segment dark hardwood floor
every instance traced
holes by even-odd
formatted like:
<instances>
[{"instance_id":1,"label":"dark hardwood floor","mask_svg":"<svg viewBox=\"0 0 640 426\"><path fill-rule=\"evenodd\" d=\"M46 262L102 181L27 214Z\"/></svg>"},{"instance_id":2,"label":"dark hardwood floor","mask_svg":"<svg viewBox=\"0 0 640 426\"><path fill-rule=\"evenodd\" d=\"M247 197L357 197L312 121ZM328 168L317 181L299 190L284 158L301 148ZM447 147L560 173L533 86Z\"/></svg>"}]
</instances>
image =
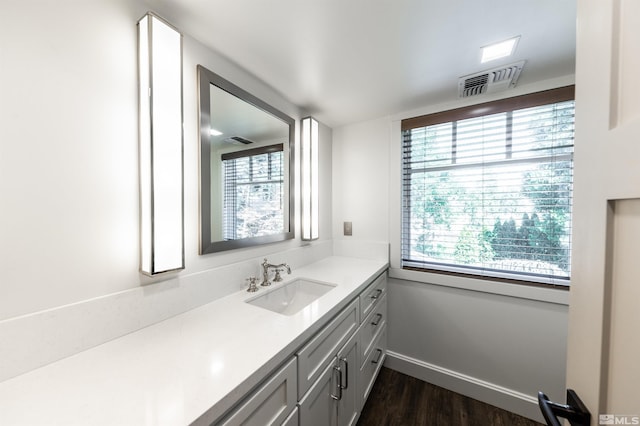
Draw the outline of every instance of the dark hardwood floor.
<instances>
[{"instance_id":1,"label":"dark hardwood floor","mask_svg":"<svg viewBox=\"0 0 640 426\"><path fill-rule=\"evenodd\" d=\"M376 381L358 422L358 426L522 426L538 426L542 424L431 384L383 367Z\"/></svg>"}]
</instances>

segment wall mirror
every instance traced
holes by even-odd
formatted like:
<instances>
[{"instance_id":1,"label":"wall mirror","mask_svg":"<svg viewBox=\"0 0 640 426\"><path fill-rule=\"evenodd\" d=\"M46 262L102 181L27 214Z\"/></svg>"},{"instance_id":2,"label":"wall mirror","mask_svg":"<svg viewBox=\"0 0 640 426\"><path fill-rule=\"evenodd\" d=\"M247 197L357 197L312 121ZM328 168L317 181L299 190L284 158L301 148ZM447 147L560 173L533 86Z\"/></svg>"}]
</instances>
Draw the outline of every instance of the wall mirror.
<instances>
[{"instance_id":1,"label":"wall mirror","mask_svg":"<svg viewBox=\"0 0 640 426\"><path fill-rule=\"evenodd\" d=\"M198 70L199 94L200 145L200 205L200 254L210 253L276 242L294 238L293 184L294 144L295 120L216 74L199 65Z\"/></svg>"}]
</instances>

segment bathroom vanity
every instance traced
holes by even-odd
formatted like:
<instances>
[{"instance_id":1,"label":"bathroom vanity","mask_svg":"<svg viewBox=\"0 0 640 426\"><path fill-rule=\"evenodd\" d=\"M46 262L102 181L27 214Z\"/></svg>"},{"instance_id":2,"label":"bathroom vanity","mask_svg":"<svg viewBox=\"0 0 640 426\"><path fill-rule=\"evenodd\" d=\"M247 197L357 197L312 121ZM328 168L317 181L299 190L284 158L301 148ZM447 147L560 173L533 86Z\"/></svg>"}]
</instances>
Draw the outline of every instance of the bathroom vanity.
<instances>
[{"instance_id":1,"label":"bathroom vanity","mask_svg":"<svg viewBox=\"0 0 640 426\"><path fill-rule=\"evenodd\" d=\"M336 257L330 257L295 270L281 282L252 293L242 290L177 316L91 349L0 383L0 424L121 425L254 424L319 425L355 423L384 359L386 348L386 261ZM270 292L275 292L298 279L331 285L330 289L294 312L281 313L249 302Z\"/></svg>"},{"instance_id":2,"label":"bathroom vanity","mask_svg":"<svg viewBox=\"0 0 640 426\"><path fill-rule=\"evenodd\" d=\"M267 377L262 385L246 396L236 409L215 424L231 425L238 424L261 425L272 424L301 425L351 425L355 424L381 366L386 349L386 272L383 272L344 308L330 320L304 344L289 356L284 366Z\"/></svg>"}]
</instances>

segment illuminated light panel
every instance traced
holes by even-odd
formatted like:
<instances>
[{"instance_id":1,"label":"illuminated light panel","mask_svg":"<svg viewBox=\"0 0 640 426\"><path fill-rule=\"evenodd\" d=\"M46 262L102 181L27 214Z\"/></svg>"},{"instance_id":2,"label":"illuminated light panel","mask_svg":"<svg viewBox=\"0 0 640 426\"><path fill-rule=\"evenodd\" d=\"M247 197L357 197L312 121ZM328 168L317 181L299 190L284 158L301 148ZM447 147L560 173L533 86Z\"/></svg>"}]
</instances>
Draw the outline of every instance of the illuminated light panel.
<instances>
[{"instance_id":1,"label":"illuminated light panel","mask_svg":"<svg viewBox=\"0 0 640 426\"><path fill-rule=\"evenodd\" d=\"M514 53L515 49L520 38L519 36L513 38L481 48L482 52L481 63L483 63L510 56Z\"/></svg>"},{"instance_id":2,"label":"illuminated light panel","mask_svg":"<svg viewBox=\"0 0 640 426\"><path fill-rule=\"evenodd\" d=\"M173 27L153 14L148 13L138 21L139 59L140 150L141 242L141 271L148 275L184 269L183 164L182 60L182 35Z\"/></svg>"},{"instance_id":3,"label":"illuminated light panel","mask_svg":"<svg viewBox=\"0 0 640 426\"><path fill-rule=\"evenodd\" d=\"M301 156L301 170L302 174L301 178L302 188L302 240L308 241L318 239L319 235L319 195L318 148L319 130L318 123L313 117L307 117L302 120L302 132L301 139L302 143Z\"/></svg>"}]
</instances>

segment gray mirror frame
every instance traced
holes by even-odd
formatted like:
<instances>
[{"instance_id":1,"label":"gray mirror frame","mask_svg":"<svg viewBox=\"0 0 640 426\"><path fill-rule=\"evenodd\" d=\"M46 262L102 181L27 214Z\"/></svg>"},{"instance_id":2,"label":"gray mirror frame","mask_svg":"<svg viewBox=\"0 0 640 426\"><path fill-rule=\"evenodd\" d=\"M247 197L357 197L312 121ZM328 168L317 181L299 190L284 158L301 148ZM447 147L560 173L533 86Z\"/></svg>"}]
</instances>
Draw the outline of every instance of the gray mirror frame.
<instances>
[{"instance_id":1,"label":"gray mirror frame","mask_svg":"<svg viewBox=\"0 0 640 426\"><path fill-rule=\"evenodd\" d=\"M295 238L295 177L294 173L295 167L294 149L295 145L295 120L258 98L202 66L198 64L198 92L200 139L200 159L199 163L200 175L200 255L284 241ZM289 126L289 172L287 177L289 184L289 210L288 231L272 235L224 241L211 241L211 215L212 211L211 198L211 172L210 167L211 155L210 132L211 123L210 108L210 88L211 84L280 119Z\"/></svg>"}]
</instances>

